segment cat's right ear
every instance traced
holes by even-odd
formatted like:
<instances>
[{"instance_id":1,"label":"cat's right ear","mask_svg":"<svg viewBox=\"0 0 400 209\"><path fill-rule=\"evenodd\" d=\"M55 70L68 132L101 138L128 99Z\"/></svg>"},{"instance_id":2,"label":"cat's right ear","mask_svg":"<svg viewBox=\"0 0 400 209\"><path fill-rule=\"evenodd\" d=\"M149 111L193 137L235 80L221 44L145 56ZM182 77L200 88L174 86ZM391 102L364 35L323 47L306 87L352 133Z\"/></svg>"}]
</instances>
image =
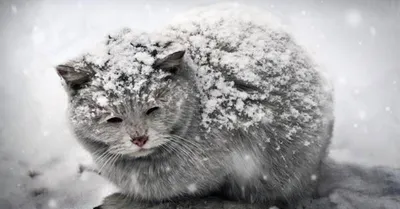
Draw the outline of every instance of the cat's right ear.
<instances>
[{"instance_id":1,"label":"cat's right ear","mask_svg":"<svg viewBox=\"0 0 400 209\"><path fill-rule=\"evenodd\" d=\"M167 71L174 74L181 68L181 66L185 52L184 50L182 51L177 51L173 53L168 55L165 57L161 59L158 59L154 62L153 67L153 68L157 69L161 69L165 71Z\"/></svg>"},{"instance_id":2,"label":"cat's right ear","mask_svg":"<svg viewBox=\"0 0 400 209\"><path fill-rule=\"evenodd\" d=\"M86 71L74 68L74 67L66 65L59 65L55 67L58 74L65 82L68 88L73 90L77 90L81 88L83 84L87 83L90 79L92 75L91 71Z\"/></svg>"}]
</instances>

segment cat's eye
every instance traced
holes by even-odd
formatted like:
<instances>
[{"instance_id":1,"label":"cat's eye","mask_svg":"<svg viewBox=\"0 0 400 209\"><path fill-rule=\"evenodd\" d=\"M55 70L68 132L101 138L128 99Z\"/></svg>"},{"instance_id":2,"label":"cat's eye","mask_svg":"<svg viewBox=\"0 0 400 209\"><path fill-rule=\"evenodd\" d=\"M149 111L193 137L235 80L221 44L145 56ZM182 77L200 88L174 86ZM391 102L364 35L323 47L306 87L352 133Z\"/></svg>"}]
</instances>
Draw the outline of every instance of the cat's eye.
<instances>
[{"instance_id":1,"label":"cat's eye","mask_svg":"<svg viewBox=\"0 0 400 209\"><path fill-rule=\"evenodd\" d=\"M118 117L113 117L109 118L106 120L108 124L109 123L119 123L123 122L123 119L122 119Z\"/></svg>"},{"instance_id":2,"label":"cat's eye","mask_svg":"<svg viewBox=\"0 0 400 209\"><path fill-rule=\"evenodd\" d=\"M160 107L153 107L151 108L146 111L146 115L149 115L156 111L160 109Z\"/></svg>"}]
</instances>

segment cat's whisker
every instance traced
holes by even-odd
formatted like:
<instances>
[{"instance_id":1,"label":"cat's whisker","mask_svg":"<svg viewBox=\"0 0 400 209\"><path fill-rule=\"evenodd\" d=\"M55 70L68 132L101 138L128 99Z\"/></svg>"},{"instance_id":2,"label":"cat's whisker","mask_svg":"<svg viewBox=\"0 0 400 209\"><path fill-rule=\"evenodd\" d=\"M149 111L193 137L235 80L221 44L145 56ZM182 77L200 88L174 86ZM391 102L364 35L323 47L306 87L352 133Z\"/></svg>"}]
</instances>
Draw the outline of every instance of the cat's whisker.
<instances>
[{"instance_id":1,"label":"cat's whisker","mask_svg":"<svg viewBox=\"0 0 400 209\"><path fill-rule=\"evenodd\" d=\"M175 149L178 155L181 154L182 154L187 158L182 158L183 160L188 161L192 161L190 162L195 163L196 161L193 156L196 156L194 152L189 148L187 146L183 145L178 142L171 140L171 143L174 143L179 146L171 146L171 148Z\"/></svg>"},{"instance_id":2,"label":"cat's whisker","mask_svg":"<svg viewBox=\"0 0 400 209\"><path fill-rule=\"evenodd\" d=\"M103 169L104 169L106 168L108 163L109 163L113 156L113 154L109 153L108 152L106 156L108 157L105 157L105 161L102 166L99 170L100 173L103 173Z\"/></svg>"},{"instance_id":3,"label":"cat's whisker","mask_svg":"<svg viewBox=\"0 0 400 209\"><path fill-rule=\"evenodd\" d=\"M201 144L199 142L187 139L178 135L172 135L170 136L178 138L196 147L199 147Z\"/></svg>"}]
</instances>

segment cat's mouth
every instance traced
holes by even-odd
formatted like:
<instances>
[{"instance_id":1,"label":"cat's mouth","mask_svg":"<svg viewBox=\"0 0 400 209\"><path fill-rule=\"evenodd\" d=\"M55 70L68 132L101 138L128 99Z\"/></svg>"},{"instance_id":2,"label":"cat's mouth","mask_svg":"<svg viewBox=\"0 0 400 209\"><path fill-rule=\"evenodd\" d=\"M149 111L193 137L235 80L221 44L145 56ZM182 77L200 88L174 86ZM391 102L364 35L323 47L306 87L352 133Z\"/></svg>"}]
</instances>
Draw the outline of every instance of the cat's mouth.
<instances>
[{"instance_id":1,"label":"cat's mouth","mask_svg":"<svg viewBox=\"0 0 400 209\"><path fill-rule=\"evenodd\" d=\"M130 153L129 152L129 156L134 157L144 157L149 155L153 153L153 150L152 149L140 148L140 149L134 152Z\"/></svg>"}]
</instances>

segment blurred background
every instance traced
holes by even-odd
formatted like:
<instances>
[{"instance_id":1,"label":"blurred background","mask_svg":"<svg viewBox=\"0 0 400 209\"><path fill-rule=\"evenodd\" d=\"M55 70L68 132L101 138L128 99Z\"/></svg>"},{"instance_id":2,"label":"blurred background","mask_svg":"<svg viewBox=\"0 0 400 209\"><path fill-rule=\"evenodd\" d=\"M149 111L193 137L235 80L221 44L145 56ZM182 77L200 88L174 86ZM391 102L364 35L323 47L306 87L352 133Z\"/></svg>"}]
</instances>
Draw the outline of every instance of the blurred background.
<instances>
[{"instance_id":1,"label":"blurred background","mask_svg":"<svg viewBox=\"0 0 400 209\"><path fill-rule=\"evenodd\" d=\"M90 157L77 143L68 128L66 118L67 98L53 67L102 40L105 35L122 27L130 27L136 30L149 31L161 28L176 14L197 6L206 5L223 1L199 0L188 1L182 0L157 1L133 0L106 1L102 0L25 0L0 0L0 190L0 209L23 208L89 208L99 203L103 197L116 189L94 174L87 173L79 174L78 167L79 163L90 164ZM299 43L307 48L319 64L328 71L335 86L336 106L336 123L333 142L330 151L330 156L339 161L357 163L369 166L383 166L400 167L400 0L252 0L235 2L264 8L279 17Z\"/></svg>"}]
</instances>

